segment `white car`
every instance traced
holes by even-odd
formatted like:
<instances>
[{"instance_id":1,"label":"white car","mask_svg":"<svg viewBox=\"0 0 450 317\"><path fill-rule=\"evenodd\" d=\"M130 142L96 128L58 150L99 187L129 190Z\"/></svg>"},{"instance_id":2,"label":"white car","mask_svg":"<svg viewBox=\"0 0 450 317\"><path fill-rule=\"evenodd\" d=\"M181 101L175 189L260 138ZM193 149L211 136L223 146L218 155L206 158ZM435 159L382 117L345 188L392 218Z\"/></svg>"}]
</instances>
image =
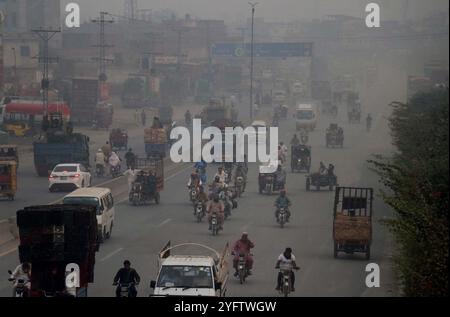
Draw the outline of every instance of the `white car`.
<instances>
[{"instance_id":1,"label":"white car","mask_svg":"<svg viewBox=\"0 0 450 317\"><path fill-rule=\"evenodd\" d=\"M69 190L71 191L80 188L87 187L91 187L91 175L89 171L81 164L58 164L51 173L49 177L49 191L52 192L59 190Z\"/></svg>"}]
</instances>

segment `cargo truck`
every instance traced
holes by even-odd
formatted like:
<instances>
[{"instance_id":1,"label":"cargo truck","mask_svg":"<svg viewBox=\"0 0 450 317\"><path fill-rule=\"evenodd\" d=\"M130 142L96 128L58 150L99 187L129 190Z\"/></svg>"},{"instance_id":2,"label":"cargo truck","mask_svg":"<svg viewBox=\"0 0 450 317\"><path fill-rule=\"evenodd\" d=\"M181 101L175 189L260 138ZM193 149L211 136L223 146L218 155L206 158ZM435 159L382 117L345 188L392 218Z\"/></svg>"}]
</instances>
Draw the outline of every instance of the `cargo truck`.
<instances>
[{"instance_id":1,"label":"cargo truck","mask_svg":"<svg viewBox=\"0 0 450 317\"><path fill-rule=\"evenodd\" d=\"M18 247L20 263L27 262L31 264L30 297L86 297L88 285L94 281L95 254L99 249L97 234L97 225L96 210L95 206L71 205L47 205L27 207L17 212L17 222L20 242Z\"/></svg>"}]
</instances>

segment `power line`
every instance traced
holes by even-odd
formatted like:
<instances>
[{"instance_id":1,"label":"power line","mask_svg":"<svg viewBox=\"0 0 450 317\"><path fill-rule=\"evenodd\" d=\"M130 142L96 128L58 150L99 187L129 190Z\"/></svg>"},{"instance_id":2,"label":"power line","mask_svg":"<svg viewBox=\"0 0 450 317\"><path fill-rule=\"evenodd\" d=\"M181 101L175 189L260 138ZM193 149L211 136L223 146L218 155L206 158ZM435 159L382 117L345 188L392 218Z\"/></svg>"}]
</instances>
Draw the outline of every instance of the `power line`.
<instances>
[{"instance_id":1,"label":"power line","mask_svg":"<svg viewBox=\"0 0 450 317\"><path fill-rule=\"evenodd\" d=\"M99 48L99 57L97 58L98 64L99 80L103 82L107 80L106 71L106 63L114 60L106 59L106 48L112 46L106 44L105 29L105 23L114 23L114 20L106 20L105 17L109 13L105 12L100 12L100 17L91 21L94 23L98 23L100 27L99 40L99 44L95 46Z\"/></svg>"},{"instance_id":2,"label":"power line","mask_svg":"<svg viewBox=\"0 0 450 317\"><path fill-rule=\"evenodd\" d=\"M37 34L41 39L43 43L42 49L43 49L42 55L40 51L38 58L38 62L43 65L43 74L41 83L41 87L43 92L42 95L44 110L44 117L48 115L48 102L49 80L49 64L58 62L58 58L49 56L49 48L48 43L56 34L62 32L58 29L59 30L49 29L45 29L42 28L38 29L30 30Z\"/></svg>"}]
</instances>

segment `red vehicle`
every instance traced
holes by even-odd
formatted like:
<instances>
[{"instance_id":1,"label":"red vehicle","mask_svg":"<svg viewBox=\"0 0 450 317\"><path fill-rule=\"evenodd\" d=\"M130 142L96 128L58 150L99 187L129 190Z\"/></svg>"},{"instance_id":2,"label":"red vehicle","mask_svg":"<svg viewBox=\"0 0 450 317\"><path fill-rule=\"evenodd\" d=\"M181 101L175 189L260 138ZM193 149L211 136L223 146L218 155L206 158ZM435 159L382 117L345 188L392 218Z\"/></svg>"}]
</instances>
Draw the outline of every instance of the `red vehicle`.
<instances>
[{"instance_id":1,"label":"red vehicle","mask_svg":"<svg viewBox=\"0 0 450 317\"><path fill-rule=\"evenodd\" d=\"M1 106L2 122L5 130L11 134L17 136L33 135L40 128L44 114L44 106L42 101L23 100L17 99ZM61 113L65 122L69 121L71 113L68 105L62 102L51 102L48 106L48 114L57 113Z\"/></svg>"}]
</instances>

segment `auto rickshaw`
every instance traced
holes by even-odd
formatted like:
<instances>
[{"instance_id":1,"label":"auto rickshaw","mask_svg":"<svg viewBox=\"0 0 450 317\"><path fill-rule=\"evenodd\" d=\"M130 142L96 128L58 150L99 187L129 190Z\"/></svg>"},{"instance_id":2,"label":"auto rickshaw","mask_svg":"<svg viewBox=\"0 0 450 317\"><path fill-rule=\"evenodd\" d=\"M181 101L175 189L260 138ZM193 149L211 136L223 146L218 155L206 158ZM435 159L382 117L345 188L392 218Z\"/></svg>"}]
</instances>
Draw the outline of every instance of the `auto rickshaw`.
<instances>
[{"instance_id":1,"label":"auto rickshaw","mask_svg":"<svg viewBox=\"0 0 450 317\"><path fill-rule=\"evenodd\" d=\"M128 142L128 135L126 130L118 128L111 130L109 138L112 149L116 151L121 150L127 150Z\"/></svg>"},{"instance_id":2,"label":"auto rickshaw","mask_svg":"<svg viewBox=\"0 0 450 317\"><path fill-rule=\"evenodd\" d=\"M160 193L164 187L164 174L163 161L160 157L147 159L143 158L136 159L136 166L139 171L135 181L133 182L131 191L129 195L129 201L133 206L144 205L153 201L158 205L160 202Z\"/></svg>"},{"instance_id":3,"label":"auto rickshaw","mask_svg":"<svg viewBox=\"0 0 450 317\"><path fill-rule=\"evenodd\" d=\"M259 193L261 194L265 194L270 195L274 192L281 191L284 187L284 183L281 187L277 179L276 174L276 170L277 166L273 167L275 166L267 165L269 166L262 166L260 167L258 180L259 186Z\"/></svg>"},{"instance_id":4,"label":"auto rickshaw","mask_svg":"<svg viewBox=\"0 0 450 317\"><path fill-rule=\"evenodd\" d=\"M15 161L17 165L17 169L19 162L18 149L17 145L1 144L0 145L0 162L3 161Z\"/></svg>"},{"instance_id":5,"label":"auto rickshaw","mask_svg":"<svg viewBox=\"0 0 450 317\"><path fill-rule=\"evenodd\" d=\"M293 173L298 172L304 172L308 173L310 172L311 160L311 147L306 145L300 144L301 145L296 145L291 147L291 170Z\"/></svg>"},{"instance_id":6,"label":"auto rickshaw","mask_svg":"<svg viewBox=\"0 0 450 317\"><path fill-rule=\"evenodd\" d=\"M0 198L6 198L12 201L14 200L17 189L17 161L9 160L11 161L0 161Z\"/></svg>"},{"instance_id":7,"label":"auto rickshaw","mask_svg":"<svg viewBox=\"0 0 450 317\"><path fill-rule=\"evenodd\" d=\"M334 167L330 170L329 168L327 172L322 174L318 172L308 175L307 174L306 185L306 191L310 191L312 185L316 188L316 191L320 191L321 187L328 187L329 191L333 191L335 186L338 186L336 174L335 176L334 172Z\"/></svg>"}]
</instances>

